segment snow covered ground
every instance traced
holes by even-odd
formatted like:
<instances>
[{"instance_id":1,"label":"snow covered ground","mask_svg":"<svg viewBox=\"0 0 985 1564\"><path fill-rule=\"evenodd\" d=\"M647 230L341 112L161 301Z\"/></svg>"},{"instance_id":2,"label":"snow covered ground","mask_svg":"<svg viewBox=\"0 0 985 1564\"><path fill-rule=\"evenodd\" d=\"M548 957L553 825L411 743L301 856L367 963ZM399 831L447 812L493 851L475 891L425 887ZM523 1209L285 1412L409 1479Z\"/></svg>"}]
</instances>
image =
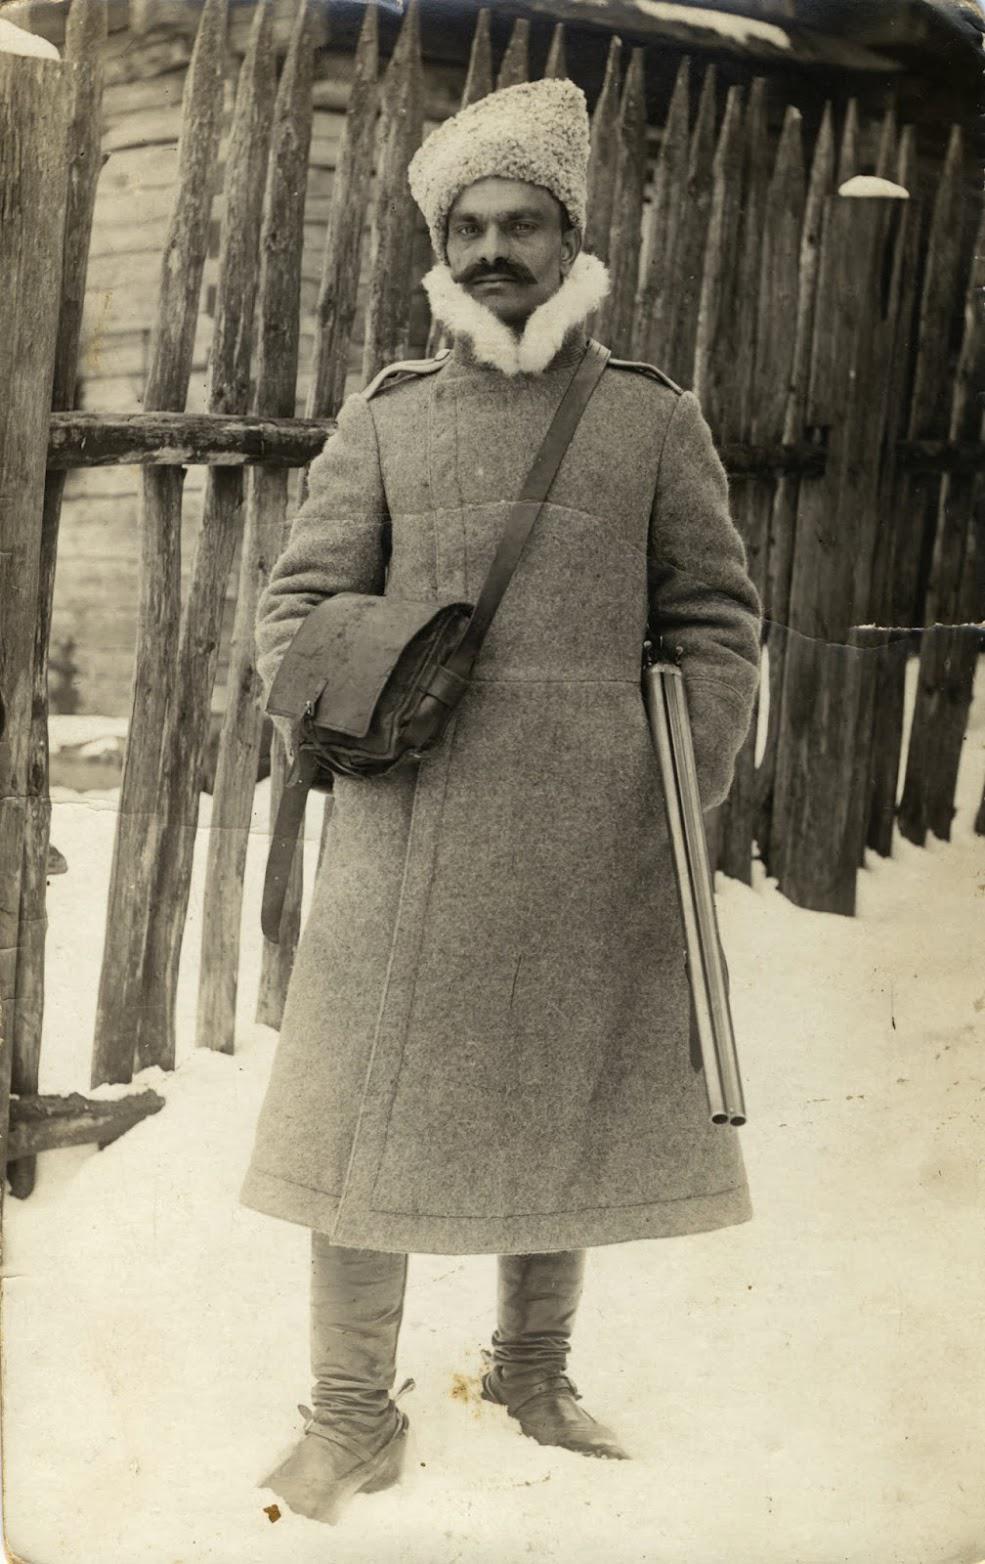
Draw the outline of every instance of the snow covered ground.
<instances>
[{"instance_id":1,"label":"snow covered ground","mask_svg":"<svg viewBox=\"0 0 985 1564\"><path fill-rule=\"evenodd\" d=\"M237 1196L276 1036L252 1022L268 787L258 787L245 916L244 972L237 1054L226 1058L192 1046L207 799L182 973L179 1069L140 1077L165 1092L167 1107L103 1152L88 1148L43 1155L35 1195L6 1203L4 1472L9 1547L32 1564L309 1564L444 1564L556 1560L576 1564L958 1564L985 1556L982 1125L985 1084L985 840L971 833L985 765L985 658L963 760L953 841L917 849L899 838L891 861L868 857L856 920L797 910L760 873L752 887L719 877L719 906L751 1120L742 1132L757 1219L727 1232L594 1250L571 1365L590 1409L614 1424L637 1456L631 1463L593 1463L528 1442L477 1396L479 1354L493 1323L494 1258L414 1257L399 1369L418 1385L406 1399L414 1446L400 1487L355 1500L337 1528L265 1511L274 1496L254 1483L300 1430L296 1403L307 1398L307 1231L241 1209ZM42 1090L86 1089L117 795L59 793L53 834L70 867L50 885L49 979ZM319 826L317 801L306 829L313 862Z\"/></svg>"}]
</instances>

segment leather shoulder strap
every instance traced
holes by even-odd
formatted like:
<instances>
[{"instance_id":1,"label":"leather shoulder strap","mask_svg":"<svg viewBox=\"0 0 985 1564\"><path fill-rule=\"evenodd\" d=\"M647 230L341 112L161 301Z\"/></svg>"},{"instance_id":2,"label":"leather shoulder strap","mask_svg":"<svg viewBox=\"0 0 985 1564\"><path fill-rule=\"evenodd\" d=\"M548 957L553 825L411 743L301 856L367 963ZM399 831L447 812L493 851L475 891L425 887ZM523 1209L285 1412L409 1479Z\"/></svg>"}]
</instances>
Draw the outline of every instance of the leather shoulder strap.
<instances>
[{"instance_id":1,"label":"leather shoulder strap","mask_svg":"<svg viewBox=\"0 0 985 1564\"><path fill-rule=\"evenodd\" d=\"M518 562L524 546L556 476L559 467L589 400L610 360L610 350L590 338L586 350L560 402L518 498L513 504L499 545L461 642L447 662L453 671L463 675L471 665Z\"/></svg>"},{"instance_id":2,"label":"leather shoulder strap","mask_svg":"<svg viewBox=\"0 0 985 1564\"><path fill-rule=\"evenodd\" d=\"M442 368L447 360L450 350L444 349L433 357L414 360L396 361L383 367L364 389L363 396L369 398L396 385L418 377L431 374Z\"/></svg>"},{"instance_id":3,"label":"leather shoulder strap","mask_svg":"<svg viewBox=\"0 0 985 1564\"><path fill-rule=\"evenodd\" d=\"M609 361L611 367L645 375L658 381L679 395L683 395L683 389L664 372L654 365L644 361L634 361L612 357Z\"/></svg>"}]
</instances>

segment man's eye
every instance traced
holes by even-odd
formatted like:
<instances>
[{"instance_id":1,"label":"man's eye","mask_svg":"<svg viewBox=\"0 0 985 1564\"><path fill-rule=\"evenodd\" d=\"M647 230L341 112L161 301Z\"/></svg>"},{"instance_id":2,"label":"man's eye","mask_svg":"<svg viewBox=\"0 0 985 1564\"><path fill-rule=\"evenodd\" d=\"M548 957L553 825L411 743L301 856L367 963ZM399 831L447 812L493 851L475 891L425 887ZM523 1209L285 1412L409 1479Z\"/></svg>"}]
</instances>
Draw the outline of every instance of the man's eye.
<instances>
[{"instance_id":1,"label":"man's eye","mask_svg":"<svg viewBox=\"0 0 985 1564\"><path fill-rule=\"evenodd\" d=\"M528 232L532 230L535 225L531 222L527 220L517 220L513 225L515 231Z\"/></svg>"}]
</instances>

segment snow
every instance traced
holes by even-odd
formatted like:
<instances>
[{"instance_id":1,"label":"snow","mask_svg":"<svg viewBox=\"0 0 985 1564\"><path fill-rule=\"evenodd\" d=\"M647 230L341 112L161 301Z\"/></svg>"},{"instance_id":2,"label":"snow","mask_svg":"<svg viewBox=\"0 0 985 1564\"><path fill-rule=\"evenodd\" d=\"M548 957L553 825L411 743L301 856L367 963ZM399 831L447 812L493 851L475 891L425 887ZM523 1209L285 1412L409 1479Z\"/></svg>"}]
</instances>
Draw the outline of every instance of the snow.
<instances>
[{"instance_id":1,"label":"snow","mask_svg":"<svg viewBox=\"0 0 985 1564\"><path fill-rule=\"evenodd\" d=\"M845 197L871 197L897 199L909 199L909 191L904 187L880 176L859 174L851 177L838 187L838 194Z\"/></svg>"},{"instance_id":2,"label":"snow","mask_svg":"<svg viewBox=\"0 0 985 1564\"><path fill-rule=\"evenodd\" d=\"M30 57L59 60L61 55L55 45L44 39L0 18L0 55L4 53Z\"/></svg>"},{"instance_id":3,"label":"snow","mask_svg":"<svg viewBox=\"0 0 985 1564\"><path fill-rule=\"evenodd\" d=\"M231 1058L193 1047L207 796L181 978L178 1070L136 1078L166 1095L166 1107L102 1152L86 1147L42 1155L35 1195L5 1207L6 1538L13 1552L35 1562L134 1564L357 1564L515 1564L528 1558L582 1564L935 1564L985 1553L981 1478L985 1441L982 1371L982 1106L985 1089L985 975L976 956L985 935L985 839L972 834L985 766L985 658L961 766L953 840L919 849L897 837L891 860L867 856L856 919L807 912L786 901L758 867L752 887L720 876L718 901L751 1122L742 1131L756 1220L725 1232L593 1250L571 1366L589 1409L614 1425L636 1455L631 1463L595 1463L533 1445L476 1395L481 1349L493 1324L494 1258L413 1256L399 1370L418 1384L404 1400L414 1440L404 1479L394 1490L356 1498L336 1529L266 1509L274 1495L254 1485L301 1430L296 1404L307 1399L307 1230L250 1213L236 1201L276 1037L253 1022L268 787L259 785L249 858L237 1051ZM50 883L49 978L41 1088L86 1090L117 793L61 793L54 800L55 833L70 870ZM306 825L309 884L317 847L321 798ZM917 662L910 660L907 713L911 711Z\"/></svg>"},{"instance_id":4,"label":"snow","mask_svg":"<svg viewBox=\"0 0 985 1564\"><path fill-rule=\"evenodd\" d=\"M128 723L126 717L106 717L87 714L52 714L49 720L49 749L52 754L65 749L77 749L83 754L97 756L118 750L118 741L126 735Z\"/></svg>"},{"instance_id":5,"label":"snow","mask_svg":"<svg viewBox=\"0 0 985 1564\"><path fill-rule=\"evenodd\" d=\"M712 32L722 39L733 40L743 45L754 43L766 43L788 52L791 47L790 36L783 28L750 16L738 15L684 3L674 3L670 0L634 0L638 9L655 20L667 23L675 23Z\"/></svg>"}]
</instances>

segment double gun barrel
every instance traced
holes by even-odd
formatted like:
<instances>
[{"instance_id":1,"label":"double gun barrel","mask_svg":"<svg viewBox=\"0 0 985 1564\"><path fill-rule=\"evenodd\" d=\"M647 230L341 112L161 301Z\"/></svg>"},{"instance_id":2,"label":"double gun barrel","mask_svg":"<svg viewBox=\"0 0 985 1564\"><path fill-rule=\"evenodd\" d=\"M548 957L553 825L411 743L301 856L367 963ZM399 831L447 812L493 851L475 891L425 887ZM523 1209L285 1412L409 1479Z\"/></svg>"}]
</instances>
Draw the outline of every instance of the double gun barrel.
<instances>
[{"instance_id":1,"label":"double gun barrel","mask_svg":"<svg viewBox=\"0 0 985 1564\"><path fill-rule=\"evenodd\" d=\"M654 657L652 643L645 643L642 678L644 701L662 778L686 945L688 972L711 1120L715 1124L742 1125L747 1120L714 900L714 884L709 859L682 668L662 655Z\"/></svg>"}]
</instances>

